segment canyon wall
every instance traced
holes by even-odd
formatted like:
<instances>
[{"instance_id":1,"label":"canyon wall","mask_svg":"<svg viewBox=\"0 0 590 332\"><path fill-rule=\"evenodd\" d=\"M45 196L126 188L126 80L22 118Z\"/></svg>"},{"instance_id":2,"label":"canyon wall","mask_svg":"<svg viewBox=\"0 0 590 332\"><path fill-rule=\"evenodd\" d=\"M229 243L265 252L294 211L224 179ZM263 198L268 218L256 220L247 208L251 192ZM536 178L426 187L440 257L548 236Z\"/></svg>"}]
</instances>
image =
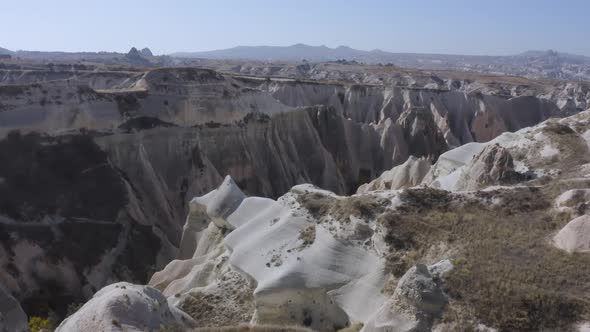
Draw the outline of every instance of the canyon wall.
<instances>
[{"instance_id":1,"label":"canyon wall","mask_svg":"<svg viewBox=\"0 0 590 332\"><path fill-rule=\"evenodd\" d=\"M540 96L499 97L482 93L438 88L360 85L228 76L209 70L189 68L172 68L138 72L55 74L29 72L17 74L4 71L0 94L0 220L1 233L0 280L23 304L24 310L34 313L44 302L44 308L64 312L66 304L89 296L97 289L116 280L126 280L145 283L150 275L176 256L189 199L207 193L218 185L229 174L246 194L277 198L297 184L311 183L339 194L349 194L387 170L406 161L409 156L423 157L433 162L448 149L470 142L485 142L506 131L513 131L572 111L553 98Z\"/></svg>"}]
</instances>

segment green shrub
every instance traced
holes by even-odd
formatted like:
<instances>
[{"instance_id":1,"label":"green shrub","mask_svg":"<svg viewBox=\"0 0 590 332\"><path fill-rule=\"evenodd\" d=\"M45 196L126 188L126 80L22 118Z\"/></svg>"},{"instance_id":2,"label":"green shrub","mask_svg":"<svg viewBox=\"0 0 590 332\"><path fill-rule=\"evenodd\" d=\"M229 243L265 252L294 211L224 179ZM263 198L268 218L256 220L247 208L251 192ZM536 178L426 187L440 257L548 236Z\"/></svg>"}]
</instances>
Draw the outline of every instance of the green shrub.
<instances>
[{"instance_id":1,"label":"green shrub","mask_svg":"<svg viewBox=\"0 0 590 332\"><path fill-rule=\"evenodd\" d=\"M52 331L56 328L55 323L54 321L47 318L37 317L38 316L34 316L29 319L29 328L31 332L38 332L42 330L47 330Z\"/></svg>"}]
</instances>

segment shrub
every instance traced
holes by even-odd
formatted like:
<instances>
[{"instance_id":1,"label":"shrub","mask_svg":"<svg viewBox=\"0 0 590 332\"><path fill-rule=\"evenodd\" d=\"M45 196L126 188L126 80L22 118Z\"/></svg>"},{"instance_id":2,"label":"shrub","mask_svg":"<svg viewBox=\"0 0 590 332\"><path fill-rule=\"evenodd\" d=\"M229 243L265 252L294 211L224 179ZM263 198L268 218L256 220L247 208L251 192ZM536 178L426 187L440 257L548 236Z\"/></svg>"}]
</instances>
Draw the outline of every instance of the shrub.
<instances>
[{"instance_id":1,"label":"shrub","mask_svg":"<svg viewBox=\"0 0 590 332\"><path fill-rule=\"evenodd\" d=\"M54 321L47 318L37 317L38 316L34 316L29 319L29 328L31 332L38 332L43 330L47 330L52 331L54 330L56 326Z\"/></svg>"}]
</instances>

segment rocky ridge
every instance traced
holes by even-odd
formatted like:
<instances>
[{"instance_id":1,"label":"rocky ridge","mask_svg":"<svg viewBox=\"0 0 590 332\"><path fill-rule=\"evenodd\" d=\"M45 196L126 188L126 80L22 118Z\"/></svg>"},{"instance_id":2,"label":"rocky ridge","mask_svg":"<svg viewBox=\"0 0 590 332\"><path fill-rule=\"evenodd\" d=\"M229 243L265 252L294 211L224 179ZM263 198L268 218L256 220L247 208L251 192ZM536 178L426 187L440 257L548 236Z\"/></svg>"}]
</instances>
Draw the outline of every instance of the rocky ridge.
<instances>
[{"instance_id":1,"label":"rocky ridge","mask_svg":"<svg viewBox=\"0 0 590 332\"><path fill-rule=\"evenodd\" d=\"M277 200L246 196L229 176L212 192L192 200L183 233L180 257L154 276L149 284L161 291L172 305L189 313L200 327L240 324L298 324L322 331L333 331L348 326L362 326L361 331L441 331L461 328L511 330L582 329L590 308L584 300L588 261L586 238L566 235L574 229L587 229L587 214L576 218L576 212L560 208L571 201L585 202L584 192L590 185L590 110L561 120L551 119L536 126L501 135L487 143L474 143L445 152L424 177L421 185L399 190L384 189L348 196L340 196L310 185L297 185ZM227 297L239 299L223 311L209 299ZM87 319L82 309L67 320L73 322ZM548 145L559 153L548 153ZM395 172L405 172L405 168L397 168Z\"/></svg>"}]
</instances>

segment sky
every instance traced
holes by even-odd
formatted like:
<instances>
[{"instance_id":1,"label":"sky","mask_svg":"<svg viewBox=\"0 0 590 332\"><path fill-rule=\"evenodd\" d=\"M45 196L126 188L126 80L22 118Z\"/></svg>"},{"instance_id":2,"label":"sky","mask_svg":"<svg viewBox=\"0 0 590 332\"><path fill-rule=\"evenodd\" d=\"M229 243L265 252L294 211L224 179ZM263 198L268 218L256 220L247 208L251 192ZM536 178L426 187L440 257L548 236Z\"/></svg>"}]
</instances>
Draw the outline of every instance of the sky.
<instances>
[{"instance_id":1,"label":"sky","mask_svg":"<svg viewBox=\"0 0 590 332\"><path fill-rule=\"evenodd\" d=\"M16 50L67 51L108 51L127 52L133 45L139 48L148 47L156 54L164 54L180 51L201 51L227 48L242 45L261 45L284 46L300 43L333 47L343 45L365 50L378 49L395 52L496 55L516 54L524 51L553 49L558 51L590 56L590 1L584 0L389 0L219 0L212 1L196 0L0 0L0 47Z\"/></svg>"}]
</instances>

